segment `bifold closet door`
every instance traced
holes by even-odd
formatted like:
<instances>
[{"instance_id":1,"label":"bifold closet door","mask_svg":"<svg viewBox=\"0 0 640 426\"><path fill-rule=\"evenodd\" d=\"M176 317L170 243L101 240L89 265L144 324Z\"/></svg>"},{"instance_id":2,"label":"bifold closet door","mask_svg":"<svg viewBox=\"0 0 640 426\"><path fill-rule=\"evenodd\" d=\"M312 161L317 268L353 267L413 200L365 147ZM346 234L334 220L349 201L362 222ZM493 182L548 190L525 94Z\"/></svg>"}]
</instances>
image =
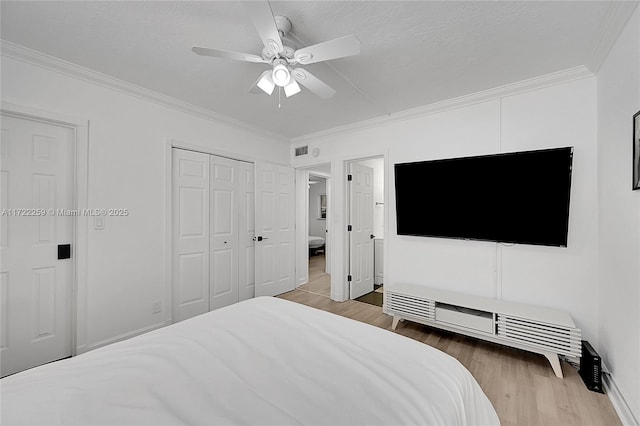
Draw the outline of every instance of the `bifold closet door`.
<instances>
[{"instance_id":1,"label":"bifold closet door","mask_svg":"<svg viewBox=\"0 0 640 426\"><path fill-rule=\"evenodd\" d=\"M209 311L209 296L210 292L209 277L209 225L210 219L209 208L209 155L178 149L172 149L172 206L173 272L173 318L175 322Z\"/></svg>"},{"instance_id":2,"label":"bifold closet door","mask_svg":"<svg viewBox=\"0 0 640 426\"><path fill-rule=\"evenodd\" d=\"M173 213L173 297L174 321L178 321L254 297L255 291L255 192L254 164L207 154L173 148Z\"/></svg>"},{"instance_id":3,"label":"bifold closet door","mask_svg":"<svg viewBox=\"0 0 640 426\"><path fill-rule=\"evenodd\" d=\"M211 172L210 183L210 265L211 287L211 310L235 303L239 301L238 279L239 255L239 174L239 166L238 161L211 155L210 160L210 168Z\"/></svg>"}]
</instances>

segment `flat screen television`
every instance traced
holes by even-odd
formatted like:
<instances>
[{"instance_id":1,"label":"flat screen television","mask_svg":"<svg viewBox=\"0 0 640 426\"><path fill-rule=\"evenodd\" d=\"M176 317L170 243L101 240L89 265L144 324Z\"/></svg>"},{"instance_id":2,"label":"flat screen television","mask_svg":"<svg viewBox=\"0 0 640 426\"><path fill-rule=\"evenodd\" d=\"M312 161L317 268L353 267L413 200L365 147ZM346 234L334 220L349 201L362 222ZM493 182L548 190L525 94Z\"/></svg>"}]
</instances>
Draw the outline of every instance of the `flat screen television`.
<instances>
[{"instance_id":1,"label":"flat screen television","mask_svg":"<svg viewBox=\"0 0 640 426\"><path fill-rule=\"evenodd\" d=\"M395 164L395 185L397 234L404 235L494 241L498 242L567 247L573 151L572 147L428 161Z\"/></svg>"}]
</instances>

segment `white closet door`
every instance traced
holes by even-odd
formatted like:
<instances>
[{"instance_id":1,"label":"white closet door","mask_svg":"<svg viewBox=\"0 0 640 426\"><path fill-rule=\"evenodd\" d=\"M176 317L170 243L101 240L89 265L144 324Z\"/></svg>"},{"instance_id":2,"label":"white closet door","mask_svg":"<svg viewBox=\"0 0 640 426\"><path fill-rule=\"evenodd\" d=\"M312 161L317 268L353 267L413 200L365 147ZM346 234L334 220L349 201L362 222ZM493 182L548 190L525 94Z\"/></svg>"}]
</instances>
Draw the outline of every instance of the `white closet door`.
<instances>
[{"instance_id":1,"label":"white closet door","mask_svg":"<svg viewBox=\"0 0 640 426\"><path fill-rule=\"evenodd\" d=\"M255 192L254 163L239 162L239 254L239 268L238 272L239 284L239 301L254 298L255 292L255 244L254 240L255 234Z\"/></svg>"},{"instance_id":2,"label":"white closet door","mask_svg":"<svg viewBox=\"0 0 640 426\"><path fill-rule=\"evenodd\" d=\"M373 168L353 163L350 172L352 179L350 186L350 203L349 207L351 228L350 237L350 274L352 278L350 289L350 298L354 299L373 291L374 287L373 213L374 209L373 190Z\"/></svg>"},{"instance_id":3,"label":"white closet door","mask_svg":"<svg viewBox=\"0 0 640 426\"><path fill-rule=\"evenodd\" d=\"M60 214L55 209L72 211L73 207L73 129L2 115L0 191L2 210L0 236L0 330L1 376L10 374L71 355L71 327L73 264L71 258L59 259L58 245L72 243L74 217Z\"/></svg>"},{"instance_id":4,"label":"white closet door","mask_svg":"<svg viewBox=\"0 0 640 426\"><path fill-rule=\"evenodd\" d=\"M210 242L211 300L210 309L215 309L235 303L239 301L238 284L238 254L239 250L238 235L238 216L239 168L238 161L216 156L210 156L211 184L210 201L211 205L210 230L211 238Z\"/></svg>"},{"instance_id":5,"label":"white closet door","mask_svg":"<svg viewBox=\"0 0 640 426\"><path fill-rule=\"evenodd\" d=\"M172 184L173 210L172 214L173 224L173 316L175 322L209 311L209 297L210 293L209 276L209 155L180 149L172 149Z\"/></svg>"},{"instance_id":6,"label":"white closet door","mask_svg":"<svg viewBox=\"0 0 640 426\"><path fill-rule=\"evenodd\" d=\"M255 250L256 260L256 281L255 292L256 296L273 296L295 289L295 264L294 195L294 173L292 168L265 163L256 163L256 246Z\"/></svg>"}]
</instances>

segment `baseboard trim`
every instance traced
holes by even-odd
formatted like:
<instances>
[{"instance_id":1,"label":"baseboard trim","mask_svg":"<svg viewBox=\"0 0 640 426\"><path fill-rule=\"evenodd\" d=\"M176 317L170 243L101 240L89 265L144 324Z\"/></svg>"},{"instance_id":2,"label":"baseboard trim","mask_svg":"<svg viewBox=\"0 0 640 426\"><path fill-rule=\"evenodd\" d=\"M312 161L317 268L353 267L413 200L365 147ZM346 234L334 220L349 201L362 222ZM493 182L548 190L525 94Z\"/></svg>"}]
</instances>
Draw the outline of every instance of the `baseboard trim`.
<instances>
[{"instance_id":1,"label":"baseboard trim","mask_svg":"<svg viewBox=\"0 0 640 426\"><path fill-rule=\"evenodd\" d=\"M638 426L640 425L637 418L635 417L628 404L618 387L613 376L609 373L603 373L602 377L605 390L611 402L623 425L632 426Z\"/></svg>"}]
</instances>

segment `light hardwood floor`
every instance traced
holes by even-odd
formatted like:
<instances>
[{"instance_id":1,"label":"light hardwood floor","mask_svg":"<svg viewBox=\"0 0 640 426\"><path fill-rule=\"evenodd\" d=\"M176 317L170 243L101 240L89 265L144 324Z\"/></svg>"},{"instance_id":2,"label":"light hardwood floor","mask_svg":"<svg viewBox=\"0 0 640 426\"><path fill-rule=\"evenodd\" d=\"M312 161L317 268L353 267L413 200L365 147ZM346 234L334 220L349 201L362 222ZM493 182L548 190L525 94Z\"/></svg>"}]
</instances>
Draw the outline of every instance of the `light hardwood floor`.
<instances>
[{"instance_id":1,"label":"light hardwood floor","mask_svg":"<svg viewBox=\"0 0 640 426\"><path fill-rule=\"evenodd\" d=\"M491 401L499 416L502 425L621 425L620 421L607 396L589 391L584 385L575 368L563 362L562 367L565 378L561 380L555 376L547 360L542 356L454 334L404 320L398 326L396 332L439 349L458 359L471 372ZM319 282L311 282L279 297L347 317L389 330L393 319L382 312L382 308L355 301L335 302L328 297L327 282L329 277L323 272L316 277Z\"/></svg>"},{"instance_id":2,"label":"light hardwood floor","mask_svg":"<svg viewBox=\"0 0 640 426\"><path fill-rule=\"evenodd\" d=\"M299 290L301 290L325 296L330 298L330 275L325 272L325 254L318 254L309 257L309 282L298 287Z\"/></svg>"}]
</instances>

